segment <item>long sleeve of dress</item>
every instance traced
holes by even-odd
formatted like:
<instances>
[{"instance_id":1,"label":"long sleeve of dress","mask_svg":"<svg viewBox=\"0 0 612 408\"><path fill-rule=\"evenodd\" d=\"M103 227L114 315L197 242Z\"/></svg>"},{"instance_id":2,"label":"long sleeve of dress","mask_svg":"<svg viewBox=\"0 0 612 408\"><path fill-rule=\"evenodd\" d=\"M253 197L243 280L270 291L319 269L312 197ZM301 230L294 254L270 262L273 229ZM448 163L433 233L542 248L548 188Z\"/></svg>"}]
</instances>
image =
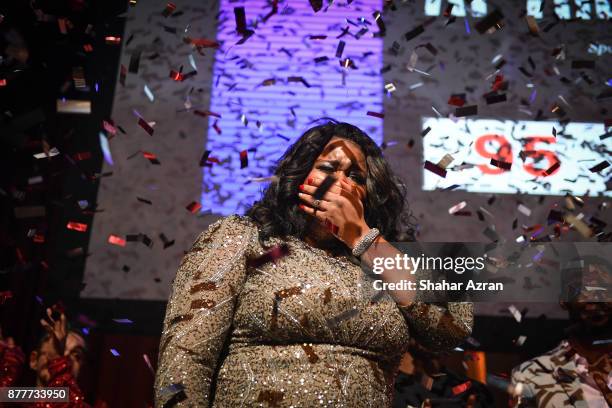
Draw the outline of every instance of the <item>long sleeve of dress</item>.
<instances>
[{"instance_id":1,"label":"long sleeve of dress","mask_svg":"<svg viewBox=\"0 0 612 408\"><path fill-rule=\"evenodd\" d=\"M419 290L415 303L405 306L398 306L412 330L412 334L417 342L424 347L434 351L441 351L450 350L458 345L471 334L473 326L473 302L427 302L421 301L428 296ZM433 275L431 270L422 270L417 273L417 281L423 279L431 280Z\"/></svg>"},{"instance_id":2,"label":"long sleeve of dress","mask_svg":"<svg viewBox=\"0 0 612 408\"><path fill-rule=\"evenodd\" d=\"M246 276L246 262L256 228L242 217L233 215L217 221L201 234L182 261L173 284L172 293L168 303L160 345L159 360L155 384L155 401L157 407L178 406L209 406L212 402L213 391L211 387L222 348L232 324L236 298L242 287Z\"/></svg>"},{"instance_id":3,"label":"long sleeve of dress","mask_svg":"<svg viewBox=\"0 0 612 408\"><path fill-rule=\"evenodd\" d=\"M0 341L0 387L8 387L16 384L20 377L22 372L25 359L24 354L19 346L9 347Z\"/></svg>"},{"instance_id":4,"label":"long sleeve of dress","mask_svg":"<svg viewBox=\"0 0 612 408\"><path fill-rule=\"evenodd\" d=\"M48 365L48 370L50 375L50 379L47 385L49 387L68 387L69 402L53 404L54 407L61 408L90 408L90 405L85 402L84 395L72 374L71 369L71 363L70 358L66 356L62 356L51 360ZM34 404L34 408L45 408L49 406L49 404L45 402L39 402Z\"/></svg>"}]
</instances>

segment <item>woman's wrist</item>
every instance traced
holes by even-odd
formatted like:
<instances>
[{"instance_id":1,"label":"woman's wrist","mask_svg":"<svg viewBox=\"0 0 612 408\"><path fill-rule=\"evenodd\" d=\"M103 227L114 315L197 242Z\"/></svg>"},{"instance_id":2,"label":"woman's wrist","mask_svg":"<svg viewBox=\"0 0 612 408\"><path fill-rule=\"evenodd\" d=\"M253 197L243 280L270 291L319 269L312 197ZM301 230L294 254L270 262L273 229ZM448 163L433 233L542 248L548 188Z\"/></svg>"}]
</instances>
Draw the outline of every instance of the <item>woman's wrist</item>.
<instances>
[{"instance_id":1,"label":"woman's wrist","mask_svg":"<svg viewBox=\"0 0 612 408\"><path fill-rule=\"evenodd\" d=\"M360 226L358 230L351 239L347 242L347 246L350 248L351 252L355 247L371 230L370 226L365 225L361 227Z\"/></svg>"},{"instance_id":2,"label":"woman's wrist","mask_svg":"<svg viewBox=\"0 0 612 408\"><path fill-rule=\"evenodd\" d=\"M374 242L380 235L380 231L376 228L371 228L364 234L360 238L353 247L351 251L353 255L357 257L361 257L371 246Z\"/></svg>"}]
</instances>

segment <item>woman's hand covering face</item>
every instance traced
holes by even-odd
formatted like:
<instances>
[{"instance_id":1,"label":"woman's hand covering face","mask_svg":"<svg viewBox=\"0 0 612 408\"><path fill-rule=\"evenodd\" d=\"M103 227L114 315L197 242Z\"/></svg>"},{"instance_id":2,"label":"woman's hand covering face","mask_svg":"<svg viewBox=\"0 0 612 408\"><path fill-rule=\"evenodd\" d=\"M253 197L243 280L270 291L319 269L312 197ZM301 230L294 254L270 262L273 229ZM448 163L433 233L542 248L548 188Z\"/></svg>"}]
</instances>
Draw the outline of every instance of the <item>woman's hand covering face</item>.
<instances>
[{"instance_id":1,"label":"woman's hand covering face","mask_svg":"<svg viewBox=\"0 0 612 408\"><path fill-rule=\"evenodd\" d=\"M314 194L318 187L323 183L324 179L319 177L308 178L305 184L301 185L299 197L304 204L300 204L300 208L305 212L315 217L323 223L330 231L335 236L352 249L362 236L368 229L364 216L364 190L343 179L339 179L329 188L320 201L315 212L314 203Z\"/></svg>"}]
</instances>

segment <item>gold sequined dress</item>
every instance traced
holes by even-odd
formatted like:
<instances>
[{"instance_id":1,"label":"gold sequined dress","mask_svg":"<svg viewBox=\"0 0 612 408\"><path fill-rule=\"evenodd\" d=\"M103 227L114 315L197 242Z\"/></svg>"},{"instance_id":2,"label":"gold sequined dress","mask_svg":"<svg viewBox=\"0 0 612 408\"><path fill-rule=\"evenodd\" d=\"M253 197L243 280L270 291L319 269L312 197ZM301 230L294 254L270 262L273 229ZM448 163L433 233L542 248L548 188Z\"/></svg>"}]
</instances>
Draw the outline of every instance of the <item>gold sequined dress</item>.
<instances>
[{"instance_id":1,"label":"gold sequined dress","mask_svg":"<svg viewBox=\"0 0 612 408\"><path fill-rule=\"evenodd\" d=\"M373 280L346 257L333 257L295 237L283 241L272 237L265 246L286 243L290 253L279 260L254 267L249 261L270 250L259 245L257 227L248 217L234 215L218 220L200 235L181 263L175 279L164 322L155 387L156 406L223 407L390 407L393 395L393 380L411 335L424 346L436 349L451 349L470 333L473 320L471 303L450 303L440 306L416 302L411 307L400 308L387 293L373 289Z\"/></svg>"}]
</instances>

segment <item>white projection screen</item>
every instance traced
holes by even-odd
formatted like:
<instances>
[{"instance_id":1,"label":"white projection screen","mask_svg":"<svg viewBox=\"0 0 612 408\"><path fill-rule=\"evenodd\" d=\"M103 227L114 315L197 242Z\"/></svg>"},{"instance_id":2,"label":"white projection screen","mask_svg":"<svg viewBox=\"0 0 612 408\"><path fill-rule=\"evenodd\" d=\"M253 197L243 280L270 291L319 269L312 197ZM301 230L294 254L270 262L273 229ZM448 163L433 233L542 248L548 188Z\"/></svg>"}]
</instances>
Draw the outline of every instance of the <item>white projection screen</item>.
<instances>
[{"instance_id":1,"label":"white projection screen","mask_svg":"<svg viewBox=\"0 0 612 408\"><path fill-rule=\"evenodd\" d=\"M424 159L436 163L449 153L455 160L446 168L450 170L444 178L433 172L424 169L423 190L434 190L454 186L455 189L481 193L521 193L545 195L562 195L566 194L596 196L612 196L612 191L607 190L605 180L611 168L606 168L598 172L597 167L602 161L602 152L612 150L612 138L606 138L603 123L587 123L571 122L563 127L559 122L541 121L524 121L454 118L424 118L422 126L424 132L428 129L423 141ZM491 164L492 159L502 163Z\"/></svg>"}]
</instances>

